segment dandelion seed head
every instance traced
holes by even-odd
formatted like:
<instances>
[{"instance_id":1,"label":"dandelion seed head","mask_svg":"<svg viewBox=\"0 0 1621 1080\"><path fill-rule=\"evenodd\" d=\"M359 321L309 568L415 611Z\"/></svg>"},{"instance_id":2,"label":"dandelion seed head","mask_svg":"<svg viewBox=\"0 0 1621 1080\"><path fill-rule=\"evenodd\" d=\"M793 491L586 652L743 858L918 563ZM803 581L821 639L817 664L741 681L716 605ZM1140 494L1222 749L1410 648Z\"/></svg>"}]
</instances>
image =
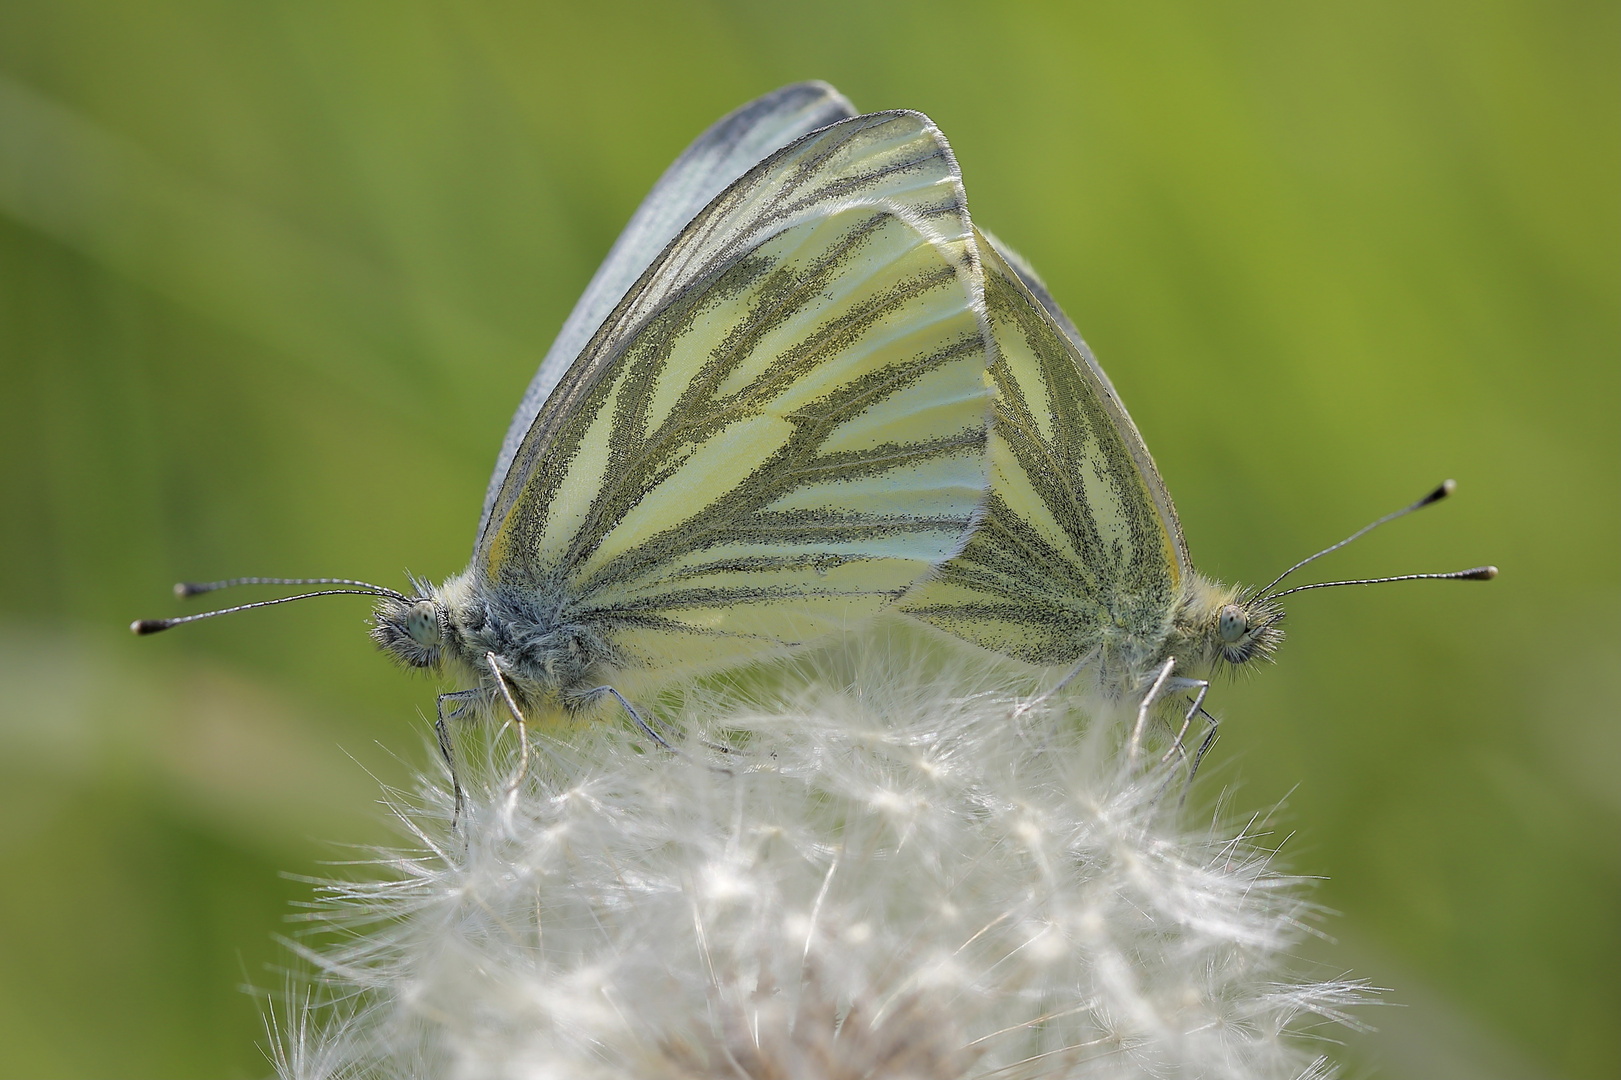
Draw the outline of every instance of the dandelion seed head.
<instances>
[{"instance_id":1,"label":"dandelion seed head","mask_svg":"<svg viewBox=\"0 0 1621 1080\"><path fill-rule=\"evenodd\" d=\"M301 1080L352 1075L787 1080L1121 1077L1301 1078L1331 1075L1307 1025L1339 1018L1363 993L1358 984L1309 982L1294 975L1289 955L1315 914L1299 882L1277 872L1258 823L1195 833L1179 820L1176 771L1127 768L1116 718L1060 707L1025 709L998 669L853 645L791 667L777 686L750 699L695 688L664 715L682 733L676 753L648 750L632 729L604 723L553 737L536 731L529 778L511 793L512 743L463 737L468 804L455 831L444 778L425 778L419 795L395 807L413 842L379 857L362 878L321 885L319 935L296 945L319 970L312 997L275 1057L282 1076Z\"/></svg>"}]
</instances>

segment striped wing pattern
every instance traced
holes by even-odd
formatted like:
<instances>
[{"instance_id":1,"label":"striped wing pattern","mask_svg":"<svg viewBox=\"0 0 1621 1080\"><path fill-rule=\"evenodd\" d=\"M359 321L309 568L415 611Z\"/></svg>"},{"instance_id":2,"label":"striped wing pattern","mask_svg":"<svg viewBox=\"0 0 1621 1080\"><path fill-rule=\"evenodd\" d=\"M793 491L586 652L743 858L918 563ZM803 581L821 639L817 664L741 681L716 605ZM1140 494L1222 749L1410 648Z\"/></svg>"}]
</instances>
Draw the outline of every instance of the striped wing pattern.
<instances>
[{"instance_id":1,"label":"striped wing pattern","mask_svg":"<svg viewBox=\"0 0 1621 1080\"><path fill-rule=\"evenodd\" d=\"M980 245L995 252L1069 339L1086 371L1099 388L1099 396L1133 461L1175 550L1179 577L1185 578L1194 572L1175 506L1144 441L1103 368L1099 365L1078 329L1052 296L1049 289L1027 260L990 233L976 230Z\"/></svg>"},{"instance_id":2,"label":"striped wing pattern","mask_svg":"<svg viewBox=\"0 0 1621 1080\"><path fill-rule=\"evenodd\" d=\"M809 132L857 114L851 103L826 83L807 82L788 85L745 104L712 125L670 166L641 203L568 316L520 402L505 437L488 488L478 528L483 531L512 459L548 396L594 332L667 245L703 207L763 158Z\"/></svg>"},{"instance_id":3,"label":"striped wing pattern","mask_svg":"<svg viewBox=\"0 0 1621 1080\"><path fill-rule=\"evenodd\" d=\"M556 598L556 622L589 627L618 667L694 667L817 636L892 602L931 568L958 552L985 499L988 337L977 251L955 163L937 129L917 113L860 116L807 136L756 166L694 219L634 286L558 384L519 448L475 552L474 567L493 586Z\"/></svg>"},{"instance_id":4,"label":"striped wing pattern","mask_svg":"<svg viewBox=\"0 0 1621 1080\"><path fill-rule=\"evenodd\" d=\"M1112 656L1133 636L1161 641L1187 570L1187 556L1168 496L1134 426L1098 367L991 242L981 242L987 309L998 353L992 367L996 411L990 441L992 489L983 522L962 553L905 598L900 610L983 647L1036 665L1073 664L1097 646L1108 646Z\"/></svg>"}]
</instances>

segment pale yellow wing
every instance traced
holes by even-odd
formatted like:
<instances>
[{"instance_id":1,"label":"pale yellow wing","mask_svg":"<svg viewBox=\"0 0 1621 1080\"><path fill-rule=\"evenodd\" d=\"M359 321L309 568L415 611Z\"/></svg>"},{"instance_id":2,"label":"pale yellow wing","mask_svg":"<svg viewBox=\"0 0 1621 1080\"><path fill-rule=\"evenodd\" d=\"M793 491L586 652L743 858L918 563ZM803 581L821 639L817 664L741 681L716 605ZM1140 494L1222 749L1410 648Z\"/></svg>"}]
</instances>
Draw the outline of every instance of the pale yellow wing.
<instances>
[{"instance_id":1,"label":"pale yellow wing","mask_svg":"<svg viewBox=\"0 0 1621 1080\"><path fill-rule=\"evenodd\" d=\"M1060 325L1061 312L1043 301L991 241L981 242L987 304L998 355L992 365L996 412L990 443L992 490L983 522L962 553L903 599L901 610L985 648L1042 665L1074 663L1098 646L1132 639L1161 640L1190 567L1174 510L1145 446L1106 378L1073 332ZM1027 269L1029 282L1046 291Z\"/></svg>"},{"instance_id":2,"label":"pale yellow wing","mask_svg":"<svg viewBox=\"0 0 1621 1080\"><path fill-rule=\"evenodd\" d=\"M977 251L955 162L938 130L918 113L883 113L849 119L795 142L751 170L696 217L627 294L550 396L516 454L475 553L474 568L493 588L519 590L550 605L548 624L579 627L615 668L692 668L815 637L889 605L931 568L959 552L985 498L988 343Z\"/></svg>"}]
</instances>

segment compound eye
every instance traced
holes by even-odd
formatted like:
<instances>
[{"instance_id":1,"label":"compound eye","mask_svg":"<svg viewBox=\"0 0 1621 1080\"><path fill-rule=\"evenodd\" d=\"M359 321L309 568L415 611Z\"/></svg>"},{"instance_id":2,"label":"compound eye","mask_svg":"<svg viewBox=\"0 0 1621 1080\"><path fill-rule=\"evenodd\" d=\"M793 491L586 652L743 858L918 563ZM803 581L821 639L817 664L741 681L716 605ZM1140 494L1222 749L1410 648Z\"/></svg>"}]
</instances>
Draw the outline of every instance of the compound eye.
<instances>
[{"instance_id":1,"label":"compound eye","mask_svg":"<svg viewBox=\"0 0 1621 1080\"><path fill-rule=\"evenodd\" d=\"M432 601L422 600L413 605L404 621L404 628L412 640L425 647L438 646L442 640L436 609Z\"/></svg>"},{"instance_id":2,"label":"compound eye","mask_svg":"<svg viewBox=\"0 0 1621 1080\"><path fill-rule=\"evenodd\" d=\"M1222 609L1218 618L1218 634L1224 643L1232 644L1242 638L1248 629L1247 618L1242 608L1237 605L1229 604Z\"/></svg>"}]
</instances>

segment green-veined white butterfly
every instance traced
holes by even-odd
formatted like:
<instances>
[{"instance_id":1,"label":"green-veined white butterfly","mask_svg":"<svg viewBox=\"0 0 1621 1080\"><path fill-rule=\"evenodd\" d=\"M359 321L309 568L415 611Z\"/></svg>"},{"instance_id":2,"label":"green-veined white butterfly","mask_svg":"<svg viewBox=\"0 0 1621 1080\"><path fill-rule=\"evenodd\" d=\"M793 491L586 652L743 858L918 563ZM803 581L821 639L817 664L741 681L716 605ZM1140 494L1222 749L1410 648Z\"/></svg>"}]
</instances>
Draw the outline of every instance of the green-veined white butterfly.
<instances>
[{"instance_id":1,"label":"green-veined white butterfly","mask_svg":"<svg viewBox=\"0 0 1621 1080\"><path fill-rule=\"evenodd\" d=\"M412 595L344 579L245 579L178 588L187 595L239 582L343 585L307 595L362 593L380 597L372 633L381 647L409 666L452 670L475 686L440 699L440 736L447 753L444 700L492 706L504 699L523 731L524 713L565 714L611 693L641 722L615 685L705 668L811 640L890 605L923 575L960 551L985 499L989 342L976 244L955 159L939 130L918 112L888 112L845 118L849 104L824 84L799 84L753 102L715 124L661 178L582 297L517 411L493 474L470 567L438 587L417 581ZM222 612L133 624L145 634Z\"/></svg>"},{"instance_id":2,"label":"green-veined white butterfly","mask_svg":"<svg viewBox=\"0 0 1621 1080\"><path fill-rule=\"evenodd\" d=\"M1172 500L1128 412L1077 331L1028 264L994 238L981 234L987 310L998 352L991 371L997 400L990 444L992 491L984 518L964 552L904 597L899 610L970 642L1037 666L1064 665L1070 671L1049 694L1089 668L1103 692L1138 704L1129 748L1135 757L1153 702L1176 690L1193 696L1167 758L1176 751L1203 703L1213 669L1270 656L1282 640L1280 596L1336 585L1415 579L1489 579L1496 568L1309 585L1273 592L1288 574L1378 526L1451 494L1452 482L1292 567L1261 590L1215 584L1194 570ZM1211 726L1199 752L1209 747L1216 721L1207 714Z\"/></svg>"}]
</instances>

